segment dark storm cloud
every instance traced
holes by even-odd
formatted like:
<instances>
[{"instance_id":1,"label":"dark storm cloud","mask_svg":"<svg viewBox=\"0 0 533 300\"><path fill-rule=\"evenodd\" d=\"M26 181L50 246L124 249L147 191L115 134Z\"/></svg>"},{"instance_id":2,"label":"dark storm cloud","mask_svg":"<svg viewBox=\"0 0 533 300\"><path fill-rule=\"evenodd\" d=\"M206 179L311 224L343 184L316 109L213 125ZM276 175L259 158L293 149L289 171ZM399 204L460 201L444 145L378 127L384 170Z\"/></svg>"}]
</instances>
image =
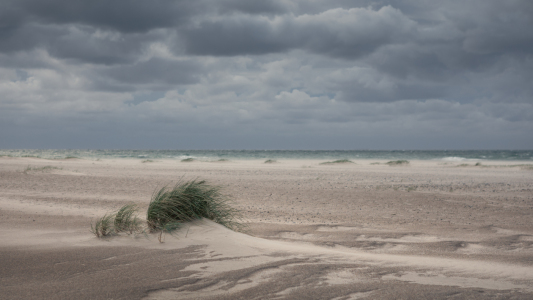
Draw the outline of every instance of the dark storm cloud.
<instances>
[{"instance_id":1,"label":"dark storm cloud","mask_svg":"<svg viewBox=\"0 0 533 300\"><path fill-rule=\"evenodd\" d=\"M246 15L222 17L214 20L210 19L180 30L181 35L184 39L188 53L204 55L233 55L262 54L274 52L282 52L294 49L304 49L312 52L326 54L337 57L354 58L370 53L382 45L408 38L415 25L399 11L389 6L376 11L363 8L347 10L341 9L334 9L315 15L285 15L275 18L261 17Z\"/></svg>"},{"instance_id":2,"label":"dark storm cloud","mask_svg":"<svg viewBox=\"0 0 533 300\"><path fill-rule=\"evenodd\" d=\"M59 0L17 0L12 2L14 6L28 13L27 18L35 20L39 22L57 24L82 24L116 30L123 32L143 32L158 28L172 27L184 23L193 12L196 6L194 1L140 0L115 0L111 1L103 0L93 0L89 1L81 0L71 0L67 1Z\"/></svg>"},{"instance_id":3,"label":"dark storm cloud","mask_svg":"<svg viewBox=\"0 0 533 300\"><path fill-rule=\"evenodd\" d=\"M212 4L218 6L219 13L229 13L240 12L248 14L271 15L282 14L290 12L290 7L287 1L279 0L255 1L227 0L219 0Z\"/></svg>"},{"instance_id":4,"label":"dark storm cloud","mask_svg":"<svg viewBox=\"0 0 533 300\"><path fill-rule=\"evenodd\" d=\"M234 132L237 137L244 130L251 135L273 132L287 132L287 136L298 136L304 132L319 133L323 136L353 134L385 136L432 135L439 132L463 134L465 128L491 142L491 134L498 133L501 137L527 135L533 130L533 22L533 2L525 0L426 1L422 0L269 0L262 1L222 0L175 1L165 0L94 0L5 0L0 3L0 119L3 124L25 124L26 128L38 127L47 122L76 125L73 120L86 120L80 131L93 123L108 124L123 122L149 128L153 133L164 127L168 132L184 126L206 132Z\"/></svg>"}]
</instances>

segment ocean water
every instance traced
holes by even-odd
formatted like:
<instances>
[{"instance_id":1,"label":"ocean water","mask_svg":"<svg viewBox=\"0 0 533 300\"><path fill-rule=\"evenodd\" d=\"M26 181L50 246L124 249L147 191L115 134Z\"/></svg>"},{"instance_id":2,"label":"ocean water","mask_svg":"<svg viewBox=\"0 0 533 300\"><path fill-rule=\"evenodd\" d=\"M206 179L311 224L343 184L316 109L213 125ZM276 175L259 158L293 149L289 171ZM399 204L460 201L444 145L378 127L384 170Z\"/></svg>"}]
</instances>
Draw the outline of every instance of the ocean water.
<instances>
[{"instance_id":1,"label":"ocean water","mask_svg":"<svg viewBox=\"0 0 533 300\"><path fill-rule=\"evenodd\" d=\"M192 158L200 160L212 161L221 159L236 160L267 159L281 160L286 159L311 159L326 160L348 159L352 160L363 159L390 160L439 160L453 162L475 160L502 160L507 161L526 160L533 160L533 150L430 150L395 150L391 151L379 150L103 150L57 149L42 150L38 149L14 149L0 150L0 156L25 157L38 157L48 159L59 159L73 157L87 159L112 159L131 158L144 160L149 159L179 159Z\"/></svg>"}]
</instances>

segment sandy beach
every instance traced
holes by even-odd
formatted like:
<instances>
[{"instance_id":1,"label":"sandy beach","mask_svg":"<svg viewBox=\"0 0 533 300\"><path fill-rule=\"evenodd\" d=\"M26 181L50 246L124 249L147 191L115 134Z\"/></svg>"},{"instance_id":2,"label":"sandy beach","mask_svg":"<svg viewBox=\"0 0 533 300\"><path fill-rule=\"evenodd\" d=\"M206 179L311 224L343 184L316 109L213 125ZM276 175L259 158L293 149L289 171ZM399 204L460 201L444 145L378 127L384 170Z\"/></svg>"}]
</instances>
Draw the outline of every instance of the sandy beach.
<instances>
[{"instance_id":1,"label":"sandy beach","mask_svg":"<svg viewBox=\"0 0 533 300\"><path fill-rule=\"evenodd\" d=\"M379 160L359 160L345 164L328 164L315 160L280 160L266 165L263 160L240 160L219 162L166 160L143 161L138 159L95 160L83 159L51 160L27 157L0 157L0 298L5 299L533 299L533 170L530 162L484 161L480 167L470 162L412 161L408 165L390 166ZM243 233L233 231L207 220L195 221L173 235L164 235L164 243L159 243L155 235L125 236L98 239L89 230L92 221L131 202L138 204L143 215L154 191L163 186L197 178L221 187L246 217L247 231Z\"/></svg>"}]
</instances>

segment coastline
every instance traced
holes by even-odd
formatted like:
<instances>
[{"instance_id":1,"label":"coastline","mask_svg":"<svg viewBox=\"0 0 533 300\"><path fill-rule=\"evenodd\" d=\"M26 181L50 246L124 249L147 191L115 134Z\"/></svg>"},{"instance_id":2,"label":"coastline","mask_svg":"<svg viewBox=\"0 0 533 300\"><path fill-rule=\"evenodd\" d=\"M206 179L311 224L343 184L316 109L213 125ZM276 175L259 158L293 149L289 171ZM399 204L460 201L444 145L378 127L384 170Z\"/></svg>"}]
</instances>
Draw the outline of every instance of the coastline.
<instances>
[{"instance_id":1,"label":"coastline","mask_svg":"<svg viewBox=\"0 0 533 300\"><path fill-rule=\"evenodd\" d=\"M36 158L0 157L0 234L2 258L0 272L3 282L0 293L8 299L71 298L163 299L182 298L249 298L261 292L266 298L345 297L395 298L422 297L438 299L457 294L461 298L498 296L529 299L533 294L533 226L530 221L533 199L533 170L518 165L531 165L531 161L486 161L479 167L468 161L450 162L412 159L408 165L390 166L378 159L353 160L353 164L320 164L328 160L280 160L276 163L264 164L265 159L212 162L155 159L150 162L134 159L75 159L51 160ZM146 207L155 188L174 183L181 178L190 179L200 178L221 186L247 218L248 234L236 233L209 223L193 224L188 235L167 236L162 245L153 237L126 237L98 240L89 231L91 220L130 202Z\"/></svg>"}]
</instances>

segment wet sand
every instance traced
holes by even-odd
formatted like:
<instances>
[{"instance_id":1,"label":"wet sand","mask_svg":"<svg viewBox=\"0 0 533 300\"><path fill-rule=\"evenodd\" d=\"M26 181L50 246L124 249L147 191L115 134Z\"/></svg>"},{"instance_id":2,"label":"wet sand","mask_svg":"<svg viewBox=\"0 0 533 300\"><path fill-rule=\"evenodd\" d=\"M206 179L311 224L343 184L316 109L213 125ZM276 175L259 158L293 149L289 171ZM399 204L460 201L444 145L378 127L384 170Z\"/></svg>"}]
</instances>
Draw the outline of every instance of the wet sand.
<instances>
[{"instance_id":1,"label":"wet sand","mask_svg":"<svg viewBox=\"0 0 533 300\"><path fill-rule=\"evenodd\" d=\"M190 162L159 160L144 163L140 160L90 160L78 159L58 160L0 157L0 294L2 299L364 299L532 299L533 292L533 170L530 162L485 162L480 166L465 162L412 161L406 166L389 166L383 161L357 160L355 164L322 165L320 161L290 160L267 164L262 161ZM194 222L173 236L165 234L165 242L160 244L155 236L124 236L98 240L90 232L90 224L97 218L130 202L138 203L144 212L155 189L180 180L200 178L220 186L235 200L234 205L245 213L248 229L246 233L234 232L209 221Z\"/></svg>"}]
</instances>

